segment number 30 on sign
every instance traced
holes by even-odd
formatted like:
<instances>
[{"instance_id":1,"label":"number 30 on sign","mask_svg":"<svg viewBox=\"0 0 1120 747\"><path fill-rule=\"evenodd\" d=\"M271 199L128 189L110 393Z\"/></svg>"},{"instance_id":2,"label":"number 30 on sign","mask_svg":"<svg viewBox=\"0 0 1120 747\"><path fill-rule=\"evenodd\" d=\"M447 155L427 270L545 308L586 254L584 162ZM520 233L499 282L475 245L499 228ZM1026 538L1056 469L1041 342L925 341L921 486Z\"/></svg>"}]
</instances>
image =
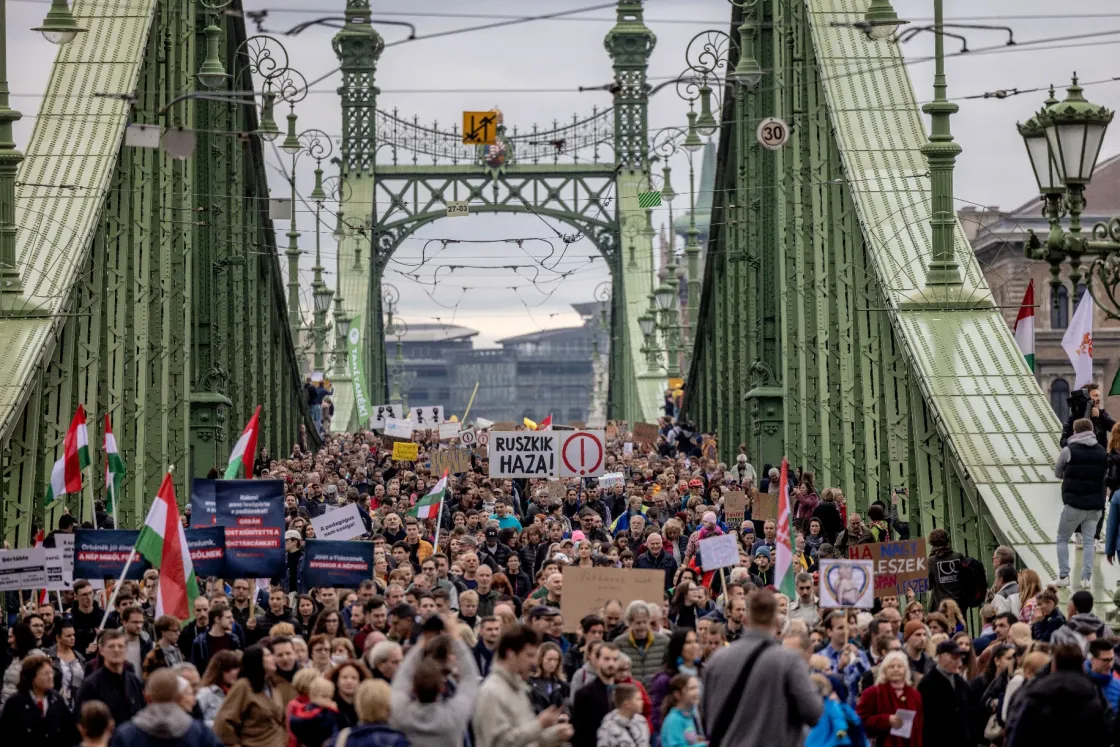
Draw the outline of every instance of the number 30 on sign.
<instances>
[{"instance_id":1,"label":"number 30 on sign","mask_svg":"<svg viewBox=\"0 0 1120 747\"><path fill-rule=\"evenodd\" d=\"M469 202L465 201L451 201L446 203L447 212L446 213L446 217L460 217L469 215Z\"/></svg>"},{"instance_id":2,"label":"number 30 on sign","mask_svg":"<svg viewBox=\"0 0 1120 747\"><path fill-rule=\"evenodd\" d=\"M783 147L789 139L789 127L782 118L771 117L761 120L756 132L758 142L765 148L772 150L777 150Z\"/></svg>"}]
</instances>

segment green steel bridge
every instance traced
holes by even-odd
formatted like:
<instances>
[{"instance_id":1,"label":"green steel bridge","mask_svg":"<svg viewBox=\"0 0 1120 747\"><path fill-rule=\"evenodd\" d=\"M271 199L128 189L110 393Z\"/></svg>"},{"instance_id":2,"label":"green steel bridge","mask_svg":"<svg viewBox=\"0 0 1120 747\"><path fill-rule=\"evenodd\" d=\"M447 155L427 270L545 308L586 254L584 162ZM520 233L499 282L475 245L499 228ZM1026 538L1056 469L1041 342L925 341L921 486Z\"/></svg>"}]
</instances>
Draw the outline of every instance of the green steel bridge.
<instances>
[{"instance_id":1,"label":"green steel bridge","mask_svg":"<svg viewBox=\"0 0 1120 747\"><path fill-rule=\"evenodd\" d=\"M718 434L724 459L744 442L756 467L782 459L815 471L818 486L840 486L856 510L907 487L903 508L915 535L945 526L958 549L983 559L1005 542L1046 579L1056 576L1054 533L1061 505L1052 471L1060 426L1001 318L951 207L952 146L945 110L926 109L946 125L932 144L897 45L870 42L859 28L868 0L740 0L731 4L728 27L704 38L679 85L690 87L719 144L702 277L695 241L686 246L688 323L673 338L692 353L656 351L646 340L657 283L652 228L638 193L671 189L660 168L688 133L649 130L647 65L657 43L637 0L620 0L603 58L614 68L613 107L548 129L501 125L495 146L463 145L462 133L378 109L377 67L392 61L371 21L369 0L334 0L346 16L332 44L341 68L342 133L333 180L339 284L315 310L334 317L336 431L359 429L355 387L341 366L345 330L359 328L369 401L389 398L382 275L393 251L416 230L446 215L446 202L471 201L471 212L533 213L557 220L596 245L611 271L608 417L655 423L669 376L687 359L685 416ZM74 16L89 31L60 49L19 174L15 196L17 286L0 295L0 433L3 536L14 545L27 544L33 523L53 523L65 504L88 513L102 480L89 478L85 496L41 504L67 426L78 402L90 413L95 465L100 464L100 414L109 413L129 471L121 511L124 526L138 521L171 463L181 498L189 477L224 463L240 429L258 402L262 407L262 446L285 452L311 420L300 390L298 248L286 251L289 270L283 273L269 206L264 150L279 133L272 116L307 93L268 38L247 33L238 0L216 14L204 3L131 0L122 6L74 0ZM788 142L774 151L759 145L757 124L772 115L789 124ZM127 126L161 125L165 148L140 148L124 142ZM319 166L334 145L289 132ZM194 132L193 153L172 155L166 137ZM1111 588L1119 574L1104 565L1095 582ZM195 75L217 57L222 78ZM324 189L320 170L312 200L321 208Z\"/></svg>"}]
</instances>

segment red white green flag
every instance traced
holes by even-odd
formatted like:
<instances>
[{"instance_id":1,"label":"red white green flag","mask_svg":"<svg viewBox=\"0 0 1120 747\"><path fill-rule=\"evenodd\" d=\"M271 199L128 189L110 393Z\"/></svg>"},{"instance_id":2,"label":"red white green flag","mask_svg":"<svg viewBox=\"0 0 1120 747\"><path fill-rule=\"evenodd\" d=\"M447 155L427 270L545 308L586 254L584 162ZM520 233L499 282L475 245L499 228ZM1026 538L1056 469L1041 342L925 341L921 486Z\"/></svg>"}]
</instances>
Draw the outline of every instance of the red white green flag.
<instances>
[{"instance_id":1,"label":"red white green flag","mask_svg":"<svg viewBox=\"0 0 1120 747\"><path fill-rule=\"evenodd\" d=\"M1029 283L1022 302L1014 327L1014 335L1016 342L1023 354L1028 366L1033 373L1035 369L1035 306L1033 278Z\"/></svg>"},{"instance_id":2,"label":"red white green flag","mask_svg":"<svg viewBox=\"0 0 1120 747\"><path fill-rule=\"evenodd\" d=\"M160 571L155 616L170 615L181 621L193 619L193 601L199 594L196 580L180 515L170 471L165 476L155 500L152 505L137 540L136 549L152 566Z\"/></svg>"},{"instance_id":3,"label":"red white green flag","mask_svg":"<svg viewBox=\"0 0 1120 747\"><path fill-rule=\"evenodd\" d=\"M791 600L795 598L795 573L793 565L793 551L791 539L791 516L788 479L788 461L783 457L781 468L779 495L777 532L776 538L775 583L777 590Z\"/></svg>"},{"instance_id":4,"label":"red white green flag","mask_svg":"<svg viewBox=\"0 0 1120 747\"><path fill-rule=\"evenodd\" d=\"M442 477L427 495L418 500L416 504L408 511L410 515L422 520L437 517L440 506L445 496L448 482L448 473L446 470Z\"/></svg>"},{"instance_id":5,"label":"red white green flag","mask_svg":"<svg viewBox=\"0 0 1120 747\"><path fill-rule=\"evenodd\" d=\"M243 466L245 478L251 478L259 433L259 415L262 406L258 405L254 413L232 451L227 469L224 475L224 479L236 479Z\"/></svg>"},{"instance_id":6,"label":"red white green flag","mask_svg":"<svg viewBox=\"0 0 1120 747\"><path fill-rule=\"evenodd\" d=\"M109 415L105 413L104 418L103 445L105 453L105 474L106 510L113 518L115 528L119 528L117 517L117 512L122 482L126 473L125 463L120 455L114 435L112 431Z\"/></svg>"},{"instance_id":7,"label":"red white green flag","mask_svg":"<svg viewBox=\"0 0 1120 747\"><path fill-rule=\"evenodd\" d=\"M54 464L51 477L44 500L44 505L48 505L56 499L67 493L80 493L82 489L82 470L90 465L88 431L84 406L79 404L64 439L63 446L63 456Z\"/></svg>"}]
</instances>

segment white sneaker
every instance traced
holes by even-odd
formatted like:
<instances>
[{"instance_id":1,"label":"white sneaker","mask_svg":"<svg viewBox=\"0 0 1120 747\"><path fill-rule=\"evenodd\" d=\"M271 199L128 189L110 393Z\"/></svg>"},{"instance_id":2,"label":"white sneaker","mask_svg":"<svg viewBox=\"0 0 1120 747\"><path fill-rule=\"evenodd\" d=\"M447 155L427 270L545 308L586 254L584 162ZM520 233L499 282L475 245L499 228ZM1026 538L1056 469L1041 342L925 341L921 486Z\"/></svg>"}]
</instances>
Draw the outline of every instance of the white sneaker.
<instances>
[{"instance_id":1,"label":"white sneaker","mask_svg":"<svg viewBox=\"0 0 1120 747\"><path fill-rule=\"evenodd\" d=\"M1096 553L1104 553L1105 549L1104 544L1099 538L1095 542L1095 549Z\"/></svg>"},{"instance_id":2,"label":"white sneaker","mask_svg":"<svg viewBox=\"0 0 1120 747\"><path fill-rule=\"evenodd\" d=\"M1078 587L1080 589L1087 590L1091 589L1092 584L1091 579L1086 579L1082 578L1079 582Z\"/></svg>"},{"instance_id":3,"label":"white sneaker","mask_svg":"<svg viewBox=\"0 0 1120 747\"><path fill-rule=\"evenodd\" d=\"M1053 586L1062 588L1070 586L1070 580L1068 576L1062 577L1053 582Z\"/></svg>"}]
</instances>

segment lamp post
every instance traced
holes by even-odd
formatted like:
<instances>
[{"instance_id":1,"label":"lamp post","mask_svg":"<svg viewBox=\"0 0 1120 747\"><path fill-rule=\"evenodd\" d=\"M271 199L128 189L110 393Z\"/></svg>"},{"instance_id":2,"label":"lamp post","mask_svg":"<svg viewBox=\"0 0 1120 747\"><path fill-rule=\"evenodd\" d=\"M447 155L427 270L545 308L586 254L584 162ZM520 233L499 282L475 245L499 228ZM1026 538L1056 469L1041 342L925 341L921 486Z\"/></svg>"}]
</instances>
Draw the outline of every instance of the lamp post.
<instances>
[{"instance_id":1,"label":"lamp post","mask_svg":"<svg viewBox=\"0 0 1120 747\"><path fill-rule=\"evenodd\" d=\"M289 242L285 252L288 262L288 291L289 321L292 332L293 341L298 341L298 333L301 321L301 314L299 302L299 259L301 254L298 241L300 234L297 224L297 200L296 179L298 162L301 156L308 155L319 162L332 151L329 134L317 129L308 129L296 135L297 116L294 112L294 103L287 117L287 134L280 148L291 156L290 190L291 209L289 229L286 233Z\"/></svg>"},{"instance_id":2,"label":"lamp post","mask_svg":"<svg viewBox=\"0 0 1120 747\"><path fill-rule=\"evenodd\" d=\"M327 199L323 181L323 171L321 167L322 157L316 157L315 186L310 196L316 203L315 218L316 222L315 233L315 263L313 267L312 294L314 307L313 336L313 370L324 372L324 350L327 331L326 315L330 307L333 295L322 278L323 268L321 264L321 214L323 202ZM323 157L330 155L330 144L328 140L326 153Z\"/></svg>"},{"instance_id":3,"label":"lamp post","mask_svg":"<svg viewBox=\"0 0 1120 747\"><path fill-rule=\"evenodd\" d=\"M667 278L661 284L654 293L654 300L660 316L660 327L668 354L668 362L667 373L670 378L680 378L680 334L678 304L679 295L677 287ZM670 271L670 276L676 275L676 265L674 260L671 256Z\"/></svg>"},{"instance_id":4,"label":"lamp post","mask_svg":"<svg viewBox=\"0 0 1120 747\"><path fill-rule=\"evenodd\" d=\"M1059 102L1054 100L1053 89L1043 109L1025 123L1017 125L1024 141L1040 193L1044 198L1050 231L1044 242L1031 230L1025 249L1027 258L1047 261L1051 266L1051 286L1060 286L1061 265L1068 262L1070 283L1075 290L1082 281L1096 305L1111 319L1120 319L1120 298L1116 292L1120 280L1120 216L1095 224L1087 237L1082 231L1081 216L1085 207L1084 192L1094 173L1105 134L1115 112L1086 100L1075 73L1065 99ZM1064 230L1060 220L1063 207L1069 212L1069 229ZM1088 257L1090 263L1087 271L1082 274L1082 259Z\"/></svg>"},{"instance_id":5,"label":"lamp post","mask_svg":"<svg viewBox=\"0 0 1120 747\"><path fill-rule=\"evenodd\" d=\"M0 0L0 294L21 294L23 289L21 278L17 264L16 247L17 229L15 221L15 194L18 169L25 156L16 148L12 124L22 118L22 114L10 107L6 52L6 0ZM48 41L57 45L69 43L84 29L77 26L70 12L66 0L54 0L41 27L34 29L41 32Z\"/></svg>"}]
</instances>

